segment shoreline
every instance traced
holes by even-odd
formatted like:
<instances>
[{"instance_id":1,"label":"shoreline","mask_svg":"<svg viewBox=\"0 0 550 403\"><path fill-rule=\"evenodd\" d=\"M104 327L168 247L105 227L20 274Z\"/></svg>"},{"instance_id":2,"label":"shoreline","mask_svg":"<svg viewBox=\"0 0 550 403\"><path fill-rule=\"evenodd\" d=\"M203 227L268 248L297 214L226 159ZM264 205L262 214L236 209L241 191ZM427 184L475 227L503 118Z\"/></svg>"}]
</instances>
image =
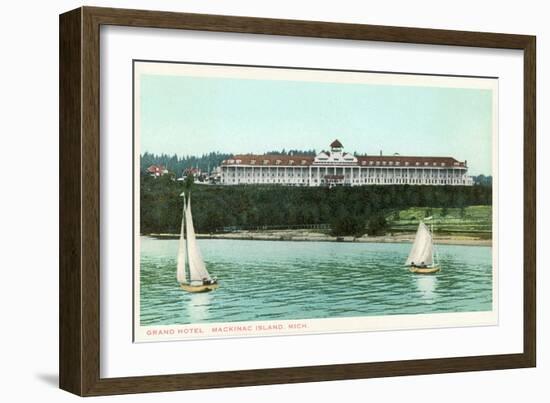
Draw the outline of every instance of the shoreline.
<instances>
[{"instance_id":1,"label":"shoreline","mask_svg":"<svg viewBox=\"0 0 550 403\"><path fill-rule=\"evenodd\" d=\"M303 242L342 242L365 243L412 243L416 233L401 233L392 235L374 236L365 236L358 238L351 236L337 237L322 233L303 231L297 231L271 231L267 232L247 231L219 234L196 234L197 239L243 240L260 241L280 241ZM434 241L435 244L470 246L492 246L492 239L482 239L478 236L470 234L458 234L451 235L447 234L435 236ZM180 234L172 234L168 233L154 234L142 234L142 235L158 239L178 239Z\"/></svg>"}]
</instances>

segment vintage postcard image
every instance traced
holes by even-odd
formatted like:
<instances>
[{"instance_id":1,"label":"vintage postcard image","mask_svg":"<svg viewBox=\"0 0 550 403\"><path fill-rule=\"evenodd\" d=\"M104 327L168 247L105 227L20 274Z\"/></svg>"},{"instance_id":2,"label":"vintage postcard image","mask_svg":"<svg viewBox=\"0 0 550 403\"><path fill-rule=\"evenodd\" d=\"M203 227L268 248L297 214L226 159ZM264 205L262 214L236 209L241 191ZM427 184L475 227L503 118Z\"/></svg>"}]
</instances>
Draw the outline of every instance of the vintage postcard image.
<instances>
[{"instance_id":1,"label":"vintage postcard image","mask_svg":"<svg viewBox=\"0 0 550 403\"><path fill-rule=\"evenodd\" d=\"M442 76L261 66L225 65L137 60L133 62L134 150L134 342L234 337L494 325L498 318L498 230L498 157L497 148L498 78Z\"/></svg>"}]
</instances>

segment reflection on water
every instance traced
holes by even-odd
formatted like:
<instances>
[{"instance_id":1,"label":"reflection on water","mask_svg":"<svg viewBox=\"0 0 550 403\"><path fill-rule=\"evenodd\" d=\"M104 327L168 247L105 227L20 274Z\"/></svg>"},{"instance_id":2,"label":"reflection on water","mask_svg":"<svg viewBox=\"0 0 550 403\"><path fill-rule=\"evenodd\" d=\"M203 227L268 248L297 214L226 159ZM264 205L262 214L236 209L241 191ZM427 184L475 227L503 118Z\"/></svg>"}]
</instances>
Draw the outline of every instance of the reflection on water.
<instances>
[{"instance_id":1,"label":"reflection on water","mask_svg":"<svg viewBox=\"0 0 550 403\"><path fill-rule=\"evenodd\" d=\"M432 303L436 301L436 295L435 291L437 286L437 275L416 275L415 279L418 290L420 293L420 297L424 302L428 303Z\"/></svg>"},{"instance_id":2,"label":"reflection on water","mask_svg":"<svg viewBox=\"0 0 550 403\"><path fill-rule=\"evenodd\" d=\"M192 294L189 301L186 305L187 314L189 318L190 323L196 323L207 322L209 317L209 310L211 301L213 297L213 293L199 293L195 294Z\"/></svg>"},{"instance_id":3,"label":"reflection on water","mask_svg":"<svg viewBox=\"0 0 550 403\"><path fill-rule=\"evenodd\" d=\"M418 275L410 273L403 265L410 248L410 244L259 241L231 240L198 240L210 273L220 279L220 288L211 293L193 294L184 292L177 284L175 275L177 240L159 240L141 237L141 324L146 325L206 323L280 319L301 319L443 312L487 311L492 309L492 272L490 247L439 245L438 250L443 270L435 275Z\"/></svg>"}]
</instances>

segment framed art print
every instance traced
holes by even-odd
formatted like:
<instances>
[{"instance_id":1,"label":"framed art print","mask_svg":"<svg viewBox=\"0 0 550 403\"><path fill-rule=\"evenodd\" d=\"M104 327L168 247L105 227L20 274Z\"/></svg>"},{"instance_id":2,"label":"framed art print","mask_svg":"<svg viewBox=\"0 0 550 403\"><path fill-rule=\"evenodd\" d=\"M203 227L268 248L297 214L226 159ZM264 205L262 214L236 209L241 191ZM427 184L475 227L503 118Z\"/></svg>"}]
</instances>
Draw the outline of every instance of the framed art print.
<instances>
[{"instance_id":1,"label":"framed art print","mask_svg":"<svg viewBox=\"0 0 550 403\"><path fill-rule=\"evenodd\" d=\"M535 366L535 38L529 36L83 7L61 15L60 153L61 157L60 387L81 396L526 367Z\"/></svg>"}]
</instances>

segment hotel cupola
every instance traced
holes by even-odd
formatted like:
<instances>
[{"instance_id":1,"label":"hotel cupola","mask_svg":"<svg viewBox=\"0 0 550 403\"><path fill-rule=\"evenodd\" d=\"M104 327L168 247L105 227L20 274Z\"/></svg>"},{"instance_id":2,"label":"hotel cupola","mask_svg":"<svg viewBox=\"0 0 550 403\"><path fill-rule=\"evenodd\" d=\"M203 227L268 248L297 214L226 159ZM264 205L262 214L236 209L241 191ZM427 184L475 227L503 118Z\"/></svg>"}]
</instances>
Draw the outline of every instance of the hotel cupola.
<instances>
[{"instance_id":1,"label":"hotel cupola","mask_svg":"<svg viewBox=\"0 0 550 403\"><path fill-rule=\"evenodd\" d=\"M337 139L335 139L330 145L332 153L333 152L340 152L343 150L343 146L341 142Z\"/></svg>"}]
</instances>

